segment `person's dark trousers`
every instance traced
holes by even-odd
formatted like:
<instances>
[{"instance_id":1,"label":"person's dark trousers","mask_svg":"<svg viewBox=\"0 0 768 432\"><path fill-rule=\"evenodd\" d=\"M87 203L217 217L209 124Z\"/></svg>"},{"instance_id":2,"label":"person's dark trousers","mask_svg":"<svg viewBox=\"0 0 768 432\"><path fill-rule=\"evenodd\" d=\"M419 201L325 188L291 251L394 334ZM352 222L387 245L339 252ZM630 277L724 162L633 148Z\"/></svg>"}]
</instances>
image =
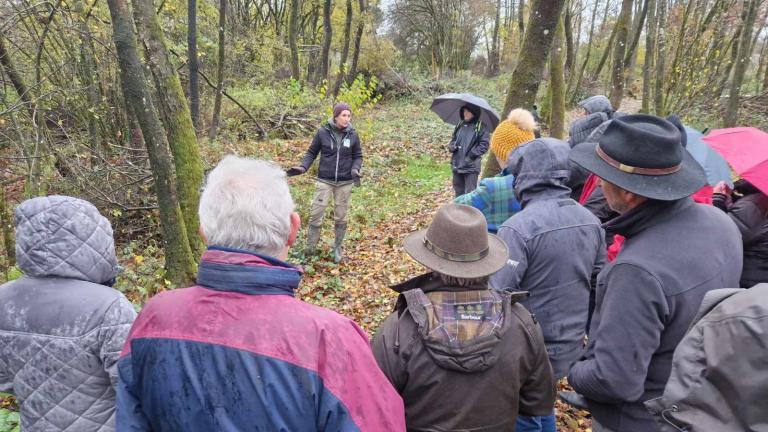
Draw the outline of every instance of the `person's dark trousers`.
<instances>
[{"instance_id":1,"label":"person's dark trousers","mask_svg":"<svg viewBox=\"0 0 768 432\"><path fill-rule=\"evenodd\" d=\"M453 187L455 192L455 196L457 197L473 191L477 188L478 183L479 173L468 173L464 174L453 172Z\"/></svg>"}]
</instances>

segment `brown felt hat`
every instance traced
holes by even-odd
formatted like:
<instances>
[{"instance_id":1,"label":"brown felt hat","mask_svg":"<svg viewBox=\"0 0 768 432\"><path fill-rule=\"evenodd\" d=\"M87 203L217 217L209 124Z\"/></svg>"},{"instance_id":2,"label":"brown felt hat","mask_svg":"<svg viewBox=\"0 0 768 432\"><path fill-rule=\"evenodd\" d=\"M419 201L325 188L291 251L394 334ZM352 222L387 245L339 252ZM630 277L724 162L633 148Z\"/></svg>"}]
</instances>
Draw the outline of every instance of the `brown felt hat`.
<instances>
[{"instance_id":1,"label":"brown felt hat","mask_svg":"<svg viewBox=\"0 0 768 432\"><path fill-rule=\"evenodd\" d=\"M415 260L432 270L449 276L472 279L494 274L504 266L508 259L508 250L506 245L498 236L487 233L487 223L482 213L475 208L467 205L447 204L440 208L427 229L414 232L407 236L404 242L404 249Z\"/></svg>"}]
</instances>

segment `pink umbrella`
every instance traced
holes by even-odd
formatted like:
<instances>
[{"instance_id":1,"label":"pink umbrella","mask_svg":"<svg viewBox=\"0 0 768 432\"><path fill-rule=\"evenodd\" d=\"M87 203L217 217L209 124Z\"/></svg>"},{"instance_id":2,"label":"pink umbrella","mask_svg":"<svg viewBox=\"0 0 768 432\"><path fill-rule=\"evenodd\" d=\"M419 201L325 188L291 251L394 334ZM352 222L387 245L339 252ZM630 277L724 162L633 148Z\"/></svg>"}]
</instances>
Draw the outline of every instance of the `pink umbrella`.
<instances>
[{"instance_id":1,"label":"pink umbrella","mask_svg":"<svg viewBox=\"0 0 768 432\"><path fill-rule=\"evenodd\" d=\"M768 133L752 127L739 127L735 128L718 129L712 131L702 139L723 156L735 171L743 178L768 195Z\"/></svg>"}]
</instances>

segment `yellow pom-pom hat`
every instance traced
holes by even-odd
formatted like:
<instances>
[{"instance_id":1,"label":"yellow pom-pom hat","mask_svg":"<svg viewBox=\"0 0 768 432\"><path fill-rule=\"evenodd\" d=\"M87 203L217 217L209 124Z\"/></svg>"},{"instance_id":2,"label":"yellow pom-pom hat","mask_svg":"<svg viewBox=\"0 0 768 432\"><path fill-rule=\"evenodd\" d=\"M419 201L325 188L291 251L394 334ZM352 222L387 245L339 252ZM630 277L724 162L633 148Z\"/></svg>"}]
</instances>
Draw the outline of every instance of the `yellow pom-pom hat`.
<instances>
[{"instance_id":1,"label":"yellow pom-pom hat","mask_svg":"<svg viewBox=\"0 0 768 432\"><path fill-rule=\"evenodd\" d=\"M502 161L506 161L510 153L520 145L535 138L534 131L536 124L532 114L526 109L518 108L511 111L506 120L502 121L497 127L492 135L490 144L492 153Z\"/></svg>"}]
</instances>

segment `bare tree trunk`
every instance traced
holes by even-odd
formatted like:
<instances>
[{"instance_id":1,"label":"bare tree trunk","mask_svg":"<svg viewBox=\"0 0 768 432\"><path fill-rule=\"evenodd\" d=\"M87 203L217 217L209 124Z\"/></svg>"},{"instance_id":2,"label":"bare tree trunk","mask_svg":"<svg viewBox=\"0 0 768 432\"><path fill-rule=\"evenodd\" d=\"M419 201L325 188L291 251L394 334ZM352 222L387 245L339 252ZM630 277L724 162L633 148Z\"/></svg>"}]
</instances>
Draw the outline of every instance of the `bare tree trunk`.
<instances>
[{"instance_id":1,"label":"bare tree trunk","mask_svg":"<svg viewBox=\"0 0 768 432\"><path fill-rule=\"evenodd\" d=\"M332 38L332 24L331 20L332 4L332 0L324 0L323 5L323 27L324 31L321 49L320 64L317 70L317 80L320 81L328 78L329 58L330 49Z\"/></svg>"},{"instance_id":2,"label":"bare tree trunk","mask_svg":"<svg viewBox=\"0 0 768 432\"><path fill-rule=\"evenodd\" d=\"M547 58L542 52L548 53L551 48L555 32L566 0L533 0L529 17L528 30L525 35L521 51L521 56L513 73L505 100L503 111L505 117L515 106L529 109L533 108ZM497 175L500 169L494 157L487 157L482 176L484 178Z\"/></svg>"},{"instance_id":3,"label":"bare tree trunk","mask_svg":"<svg viewBox=\"0 0 768 432\"><path fill-rule=\"evenodd\" d=\"M766 62L766 67L765 67L763 79L762 84L762 91L764 91L768 90L768 59ZM768 44L768 40L766 43Z\"/></svg>"},{"instance_id":4,"label":"bare tree trunk","mask_svg":"<svg viewBox=\"0 0 768 432\"><path fill-rule=\"evenodd\" d=\"M615 48L614 43L619 26L615 25L613 28L606 46L601 57L596 70L593 77L598 78L604 67L611 52L611 48ZM612 0L607 0L608 4Z\"/></svg>"},{"instance_id":5,"label":"bare tree trunk","mask_svg":"<svg viewBox=\"0 0 768 432\"><path fill-rule=\"evenodd\" d=\"M5 37L0 27L0 61L6 74L10 80L19 98L24 104L30 115L35 116L35 110L30 93L21 76L18 72L5 45L4 41Z\"/></svg>"},{"instance_id":6,"label":"bare tree trunk","mask_svg":"<svg viewBox=\"0 0 768 432\"><path fill-rule=\"evenodd\" d=\"M656 32L656 14L655 10L656 0L647 0L648 4L648 10L646 36L646 49L645 58L643 66L643 89L641 111L643 113L650 113L651 101L651 73L654 63Z\"/></svg>"},{"instance_id":7,"label":"bare tree trunk","mask_svg":"<svg viewBox=\"0 0 768 432\"><path fill-rule=\"evenodd\" d=\"M218 45L217 80L217 86L212 117L211 127L208 136L210 140L214 140L217 135L219 127L224 81L225 47L225 38L226 10L227 0L220 0L219 10Z\"/></svg>"},{"instance_id":8,"label":"bare tree trunk","mask_svg":"<svg viewBox=\"0 0 768 432\"><path fill-rule=\"evenodd\" d=\"M571 74L571 78L569 80L569 85L570 103L575 103L579 93L578 90L581 85L581 82L586 68L589 61L592 49L596 15L599 4L599 0L595 0L590 23L590 29L585 57L579 70L574 79L574 74Z\"/></svg>"},{"instance_id":9,"label":"bare tree trunk","mask_svg":"<svg viewBox=\"0 0 768 432\"><path fill-rule=\"evenodd\" d=\"M152 100L137 51L137 42L133 30L133 24L126 0L108 0L113 29L113 37L122 77L121 81L127 103L133 105L142 130L155 182L155 191L157 195L165 252L165 265L168 278L176 286L184 286L192 283L195 276L195 262L191 251L183 218L176 194L176 188L166 135Z\"/></svg>"},{"instance_id":10,"label":"bare tree trunk","mask_svg":"<svg viewBox=\"0 0 768 432\"><path fill-rule=\"evenodd\" d=\"M297 43L297 37L299 22L299 18L301 6L301 0L291 0L291 6L288 25L288 39L290 52L291 70L292 78L298 81L301 79L301 75L299 67L299 53Z\"/></svg>"},{"instance_id":11,"label":"bare tree trunk","mask_svg":"<svg viewBox=\"0 0 768 432\"><path fill-rule=\"evenodd\" d=\"M358 65L363 35L366 16L366 8L365 0L359 0L358 3L360 11L360 16L358 21L351 64L349 72L347 76L347 83L350 84L355 80L358 72Z\"/></svg>"},{"instance_id":12,"label":"bare tree trunk","mask_svg":"<svg viewBox=\"0 0 768 432\"><path fill-rule=\"evenodd\" d=\"M187 31L188 51L189 84L190 112L193 125L195 129L199 128L200 110L199 79L198 70L199 72L199 61L197 51L197 19L196 8L197 0L188 0L188 27Z\"/></svg>"},{"instance_id":13,"label":"bare tree trunk","mask_svg":"<svg viewBox=\"0 0 768 432\"><path fill-rule=\"evenodd\" d=\"M346 5L346 16L343 39L343 46L339 66L339 70L333 90L333 95L334 99L337 97L344 79L344 73L349 52L351 33L352 20L353 16L353 9L352 0L347 0Z\"/></svg>"},{"instance_id":14,"label":"bare tree trunk","mask_svg":"<svg viewBox=\"0 0 768 432\"><path fill-rule=\"evenodd\" d=\"M619 108L623 97L625 76L624 60L631 18L633 0L623 0L621 10L616 25L617 29L614 49L612 79L612 86L609 99L615 110Z\"/></svg>"},{"instance_id":15,"label":"bare tree trunk","mask_svg":"<svg viewBox=\"0 0 768 432\"><path fill-rule=\"evenodd\" d=\"M524 40L524 35L525 27L524 20L525 0L519 0L518 17L518 26L520 41L520 46L522 47Z\"/></svg>"},{"instance_id":16,"label":"bare tree trunk","mask_svg":"<svg viewBox=\"0 0 768 432\"><path fill-rule=\"evenodd\" d=\"M560 139L565 138L565 91L563 43L564 41L564 21L562 16L558 24L550 55L550 78L551 100L550 136Z\"/></svg>"},{"instance_id":17,"label":"bare tree trunk","mask_svg":"<svg viewBox=\"0 0 768 432\"><path fill-rule=\"evenodd\" d=\"M739 49L733 77L729 91L729 96L723 123L723 127L732 127L737 124L740 101L740 93L745 74L748 67L752 48L751 40L752 32L757 14L758 4L760 0L748 0L744 5L743 23L742 30L740 37Z\"/></svg>"},{"instance_id":18,"label":"bare tree trunk","mask_svg":"<svg viewBox=\"0 0 768 432\"><path fill-rule=\"evenodd\" d=\"M15 243L13 229L14 224L5 192L5 185L0 184L0 235L2 235L3 241L3 247L7 265L4 271L7 277L7 270L16 264Z\"/></svg>"},{"instance_id":19,"label":"bare tree trunk","mask_svg":"<svg viewBox=\"0 0 768 432\"><path fill-rule=\"evenodd\" d=\"M565 45L566 49L565 54L565 58L564 71L569 74L573 74L573 67L575 62L576 52L574 48L573 27L573 15L571 11L572 4L568 4L566 8L564 20L565 35Z\"/></svg>"},{"instance_id":20,"label":"bare tree trunk","mask_svg":"<svg viewBox=\"0 0 768 432\"><path fill-rule=\"evenodd\" d=\"M199 256L204 251L204 245L198 234L199 222L197 212L200 194L199 190L203 180L203 168L194 128L179 78L173 65L169 58L164 36L152 0L133 0L134 10L134 18L137 28L147 50L150 69L155 81L158 97L155 106L162 114L161 118L163 122L172 154L176 177L176 193L183 217L190 248L194 256Z\"/></svg>"},{"instance_id":21,"label":"bare tree trunk","mask_svg":"<svg viewBox=\"0 0 768 432\"><path fill-rule=\"evenodd\" d=\"M98 88L95 81L97 79L96 70L96 65L90 43L91 33L87 23L82 0L75 0L73 3L73 9L76 15L77 27L79 32L80 52L80 77L85 87L85 91L89 106L89 111L87 112L88 122L87 126L92 153L106 153L109 149L104 139L104 146L100 137L100 129L97 117L101 107L101 101Z\"/></svg>"},{"instance_id":22,"label":"bare tree trunk","mask_svg":"<svg viewBox=\"0 0 768 432\"><path fill-rule=\"evenodd\" d=\"M654 94L654 107L655 115L660 116L664 116L664 95L663 88L665 73L665 58L666 54L665 50L666 36L666 8L667 0L659 0L658 16L656 25L657 29L657 45Z\"/></svg>"},{"instance_id":23,"label":"bare tree trunk","mask_svg":"<svg viewBox=\"0 0 768 432\"><path fill-rule=\"evenodd\" d=\"M489 77L493 77L497 75L499 71L500 55L499 32L501 12L501 0L497 0L496 5L496 11L494 27L492 39L492 45L489 54L487 71L486 75Z\"/></svg>"},{"instance_id":24,"label":"bare tree trunk","mask_svg":"<svg viewBox=\"0 0 768 432\"><path fill-rule=\"evenodd\" d=\"M630 44L625 54L624 61L624 68L627 69L631 66L633 57L636 51L645 21L647 16L649 4L650 0L644 0L640 15L637 19L636 26L633 32L633 36Z\"/></svg>"}]
</instances>

